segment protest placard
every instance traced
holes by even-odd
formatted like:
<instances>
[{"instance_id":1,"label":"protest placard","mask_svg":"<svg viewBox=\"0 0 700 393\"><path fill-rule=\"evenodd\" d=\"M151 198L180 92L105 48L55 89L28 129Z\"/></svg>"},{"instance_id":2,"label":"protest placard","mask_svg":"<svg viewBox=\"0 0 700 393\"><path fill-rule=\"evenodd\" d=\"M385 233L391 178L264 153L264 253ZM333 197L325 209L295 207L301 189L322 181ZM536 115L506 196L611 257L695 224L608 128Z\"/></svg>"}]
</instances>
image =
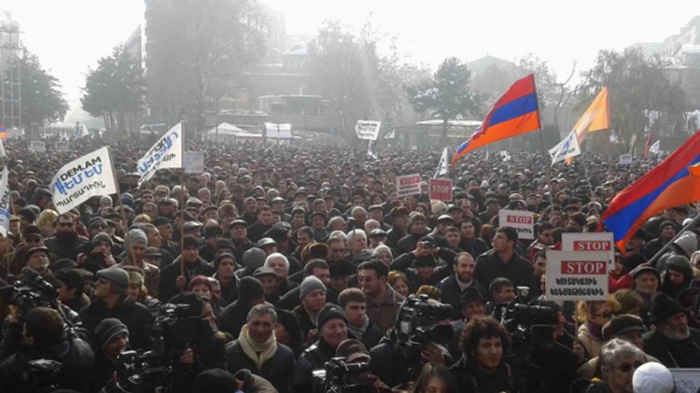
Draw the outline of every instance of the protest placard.
<instances>
[{"instance_id":1,"label":"protest placard","mask_svg":"<svg viewBox=\"0 0 700 393\"><path fill-rule=\"evenodd\" d=\"M356 124L356 132L358 139L369 140L377 140L381 126L381 121L374 121L358 120Z\"/></svg>"},{"instance_id":2,"label":"protest placard","mask_svg":"<svg viewBox=\"0 0 700 393\"><path fill-rule=\"evenodd\" d=\"M586 251L582 252L570 251L547 251L546 286L545 296L547 301L597 301L606 300L608 292L608 253L601 251Z\"/></svg>"},{"instance_id":3,"label":"protest placard","mask_svg":"<svg viewBox=\"0 0 700 393\"><path fill-rule=\"evenodd\" d=\"M50 184L53 202L58 213L62 214L86 201L93 196L107 195L116 193L117 189L110 155L107 147L102 148L77 159L67 164L57 171Z\"/></svg>"},{"instance_id":4,"label":"protest placard","mask_svg":"<svg viewBox=\"0 0 700 393\"><path fill-rule=\"evenodd\" d=\"M632 154L621 154L619 158L619 164L622 165L631 165L633 161L633 157Z\"/></svg>"},{"instance_id":5,"label":"protest placard","mask_svg":"<svg viewBox=\"0 0 700 393\"><path fill-rule=\"evenodd\" d=\"M452 180L448 179L440 179L431 178L429 181L429 198L433 200L452 201L453 197Z\"/></svg>"},{"instance_id":6,"label":"protest placard","mask_svg":"<svg viewBox=\"0 0 700 393\"><path fill-rule=\"evenodd\" d=\"M420 184L421 180L420 174L409 174L411 175L397 176L396 181L397 197L403 197L411 195L420 194L421 190Z\"/></svg>"},{"instance_id":7,"label":"protest placard","mask_svg":"<svg viewBox=\"0 0 700 393\"><path fill-rule=\"evenodd\" d=\"M684 369L672 368L668 370L670 371L675 381L676 387L675 393L697 393L700 388L700 369Z\"/></svg>"},{"instance_id":8,"label":"protest placard","mask_svg":"<svg viewBox=\"0 0 700 393\"><path fill-rule=\"evenodd\" d=\"M198 152L188 151L184 152L183 159L183 166L185 170L185 173L194 174L199 174L204 172L204 156L203 152Z\"/></svg>"},{"instance_id":9,"label":"protest placard","mask_svg":"<svg viewBox=\"0 0 700 393\"><path fill-rule=\"evenodd\" d=\"M499 224L501 227L506 226L513 227L518 233L519 239L523 239L534 240L534 213L529 211L499 210Z\"/></svg>"},{"instance_id":10,"label":"protest placard","mask_svg":"<svg viewBox=\"0 0 700 393\"><path fill-rule=\"evenodd\" d=\"M54 150L57 152L66 152L70 150L70 143L65 141L58 141L60 142L55 142L54 146Z\"/></svg>"},{"instance_id":11,"label":"protest placard","mask_svg":"<svg viewBox=\"0 0 700 393\"><path fill-rule=\"evenodd\" d=\"M610 265L609 269L614 269L615 254L613 234L608 232L601 233L562 233L562 251L603 251L608 252Z\"/></svg>"},{"instance_id":12,"label":"protest placard","mask_svg":"<svg viewBox=\"0 0 700 393\"><path fill-rule=\"evenodd\" d=\"M30 141L30 144L29 149L36 152L46 152L46 149L45 142L41 141Z\"/></svg>"},{"instance_id":13,"label":"protest placard","mask_svg":"<svg viewBox=\"0 0 700 393\"><path fill-rule=\"evenodd\" d=\"M148 180L160 169L173 168L182 168L183 150L183 145L182 141L183 137L182 127L182 123L178 123L159 139L137 163L137 168L138 172L141 176L138 182L139 185Z\"/></svg>"}]
</instances>

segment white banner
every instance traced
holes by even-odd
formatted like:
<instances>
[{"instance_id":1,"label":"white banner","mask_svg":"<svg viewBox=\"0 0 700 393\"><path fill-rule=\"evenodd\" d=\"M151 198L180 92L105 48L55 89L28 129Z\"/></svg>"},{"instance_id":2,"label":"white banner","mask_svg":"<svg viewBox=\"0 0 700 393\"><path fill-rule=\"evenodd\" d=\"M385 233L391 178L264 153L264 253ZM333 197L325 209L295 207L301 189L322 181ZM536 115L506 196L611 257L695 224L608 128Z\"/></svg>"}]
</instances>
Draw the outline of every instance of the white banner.
<instances>
[{"instance_id":1,"label":"white banner","mask_svg":"<svg viewBox=\"0 0 700 393\"><path fill-rule=\"evenodd\" d=\"M41 141L30 141L30 144L29 149L36 152L46 152L46 149L45 142Z\"/></svg>"},{"instance_id":2,"label":"white banner","mask_svg":"<svg viewBox=\"0 0 700 393\"><path fill-rule=\"evenodd\" d=\"M601 251L608 252L609 269L614 269L615 259L615 254L613 234L609 232L604 232L600 233L562 233L562 251Z\"/></svg>"},{"instance_id":3,"label":"white banner","mask_svg":"<svg viewBox=\"0 0 700 393\"><path fill-rule=\"evenodd\" d=\"M292 125L288 123L276 124L278 123L264 123L266 133L266 137L270 139L293 139L292 130Z\"/></svg>"},{"instance_id":4,"label":"white banner","mask_svg":"<svg viewBox=\"0 0 700 393\"><path fill-rule=\"evenodd\" d=\"M112 194L117 192L117 186L115 180L111 158L107 147L102 148L77 159L63 166L52 179L50 187L53 194L52 199L57 211L62 214L86 201L91 197Z\"/></svg>"},{"instance_id":5,"label":"white banner","mask_svg":"<svg viewBox=\"0 0 700 393\"><path fill-rule=\"evenodd\" d=\"M547 251L546 284L546 292L545 297L547 301L591 301L606 300L608 293L608 252Z\"/></svg>"},{"instance_id":6,"label":"white banner","mask_svg":"<svg viewBox=\"0 0 700 393\"><path fill-rule=\"evenodd\" d=\"M519 240L520 239L534 240L534 213L527 211L505 210L503 209L499 211L499 224L501 227L508 226L517 230Z\"/></svg>"},{"instance_id":7,"label":"white banner","mask_svg":"<svg viewBox=\"0 0 700 393\"><path fill-rule=\"evenodd\" d=\"M419 194L421 193L421 178L420 174L409 174L411 175L397 176L396 181L397 196L402 197Z\"/></svg>"},{"instance_id":8,"label":"white banner","mask_svg":"<svg viewBox=\"0 0 700 393\"><path fill-rule=\"evenodd\" d=\"M205 153L201 152L188 151L183 153L183 166L185 173L192 174L200 174L204 172L204 154Z\"/></svg>"},{"instance_id":9,"label":"white banner","mask_svg":"<svg viewBox=\"0 0 700 393\"><path fill-rule=\"evenodd\" d=\"M376 141L378 137L381 126L381 122L377 121L371 121L359 120L356 125L356 132L358 139L367 140L372 140Z\"/></svg>"},{"instance_id":10,"label":"white banner","mask_svg":"<svg viewBox=\"0 0 700 393\"><path fill-rule=\"evenodd\" d=\"M678 393L697 393L700 388L700 369L696 368L689 369L669 368L669 372L670 371L674 379L676 387L675 392Z\"/></svg>"},{"instance_id":11,"label":"white banner","mask_svg":"<svg viewBox=\"0 0 700 393\"><path fill-rule=\"evenodd\" d=\"M182 168L183 144L182 123L178 123L159 139L138 162L137 168L138 172L141 176L138 182L139 187L144 182L150 179L159 169L174 168Z\"/></svg>"},{"instance_id":12,"label":"white banner","mask_svg":"<svg viewBox=\"0 0 700 393\"><path fill-rule=\"evenodd\" d=\"M660 149L660 140L658 140L650 147L649 152L654 154L658 154Z\"/></svg>"},{"instance_id":13,"label":"white banner","mask_svg":"<svg viewBox=\"0 0 700 393\"><path fill-rule=\"evenodd\" d=\"M633 160L633 158L632 154L621 154L619 158L619 164L622 165L628 165L632 164Z\"/></svg>"},{"instance_id":14,"label":"white banner","mask_svg":"<svg viewBox=\"0 0 700 393\"><path fill-rule=\"evenodd\" d=\"M54 149L57 152L66 152L70 150L70 143L68 142L63 141L61 142L55 142Z\"/></svg>"},{"instance_id":15,"label":"white banner","mask_svg":"<svg viewBox=\"0 0 700 393\"><path fill-rule=\"evenodd\" d=\"M394 139L395 137L395 130L392 130L391 132L384 137L384 139Z\"/></svg>"},{"instance_id":16,"label":"white banner","mask_svg":"<svg viewBox=\"0 0 700 393\"><path fill-rule=\"evenodd\" d=\"M447 147L445 147L442 154L439 164L434 177L437 178L448 173L449 170L447 156Z\"/></svg>"},{"instance_id":17,"label":"white banner","mask_svg":"<svg viewBox=\"0 0 700 393\"><path fill-rule=\"evenodd\" d=\"M4 143L1 138L0 141L0 158L2 158L7 156L6 151L4 145Z\"/></svg>"},{"instance_id":18,"label":"white banner","mask_svg":"<svg viewBox=\"0 0 700 393\"><path fill-rule=\"evenodd\" d=\"M2 172L0 182L0 233L3 237L7 237L8 232L9 228L10 218L11 205L10 190L8 183L9 173L8 168L6 165Z\"/></svg>"},{"instance_id":19,"label":"white banner","mask_svg":"<svg viewBox=\"0 0 700 393\"><path fill-rule=\"evenodd\" d=\"M378 159L378 155L376 147L376 142L372 140L371 139L368 143L368 147L367 152L368 155L376 160Z\"/></svg>"},{"instance_id":20,"label":"white banner","mask_svg":"<svg viewBox=\"0 0 700 393\"><path fill-rule=\"evenodd\" d=\"M552 167L556 164L569 158L577 156L581 154L580 145L579 147L578 138L575 130L572 130L569 135L553 148L549 150L550 155L552 159Z\"/></svg>"}]
</instances>

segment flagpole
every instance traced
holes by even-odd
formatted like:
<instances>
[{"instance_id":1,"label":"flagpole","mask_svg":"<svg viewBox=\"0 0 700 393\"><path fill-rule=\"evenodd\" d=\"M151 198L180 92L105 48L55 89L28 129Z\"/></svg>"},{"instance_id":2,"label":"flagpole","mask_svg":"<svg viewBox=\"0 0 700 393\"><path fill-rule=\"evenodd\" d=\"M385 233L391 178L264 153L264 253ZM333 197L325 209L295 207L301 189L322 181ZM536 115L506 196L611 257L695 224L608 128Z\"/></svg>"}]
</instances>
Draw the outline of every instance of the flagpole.
<instances>
[{"instance_id":1,"label":"flagpole","mask_svg":"<svg viewBox=\"0 0 700 393\"><path fill-rule=\"evenodd\" d=\"M123 224L124 234L124 239L127 240L129 230L128 221L123 203L120 189L119 184L116 178L117 174L111 154L111 149L109 146L107 149L113 176L113 180L115 184L116 188L117 198L120 209ZM136 261L132 250L127 246L127 257L130 258L136 265L139 261Z\"/></svg>"},{"instance_id":2,"label":"flagpole","mask_svg":"<svg viewBox=\"0 0 700 393\"><path fill-rule=\"evenodd\" d=\"M539 133L543 158L543 163L546 163L547 151L545 147L542 128L543 128L539 108L539 101L538 103L538 108L537 112L538 122L540 126L539 129ZM543 165L549 178L551 174L551 166ZM549 199L550 205L553 205L553 196L550 191ZM533 84L535 88L537 92L536 81L533 74ZM537 100L539 99L536 94Z\"/></svg>"}]
</instances>

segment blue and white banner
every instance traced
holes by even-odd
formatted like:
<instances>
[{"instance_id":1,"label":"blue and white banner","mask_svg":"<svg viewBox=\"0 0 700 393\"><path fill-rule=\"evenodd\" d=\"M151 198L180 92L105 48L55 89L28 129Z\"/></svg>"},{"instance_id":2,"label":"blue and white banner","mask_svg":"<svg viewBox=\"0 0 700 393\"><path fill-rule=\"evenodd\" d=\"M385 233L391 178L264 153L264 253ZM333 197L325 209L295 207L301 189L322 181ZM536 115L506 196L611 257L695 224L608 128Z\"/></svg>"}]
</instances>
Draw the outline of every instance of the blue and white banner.
<instances>
[{"instance_id":1,"label":"blue and white banner","mask_svg":"<svg viewBox=\"0 0 700 393\"><path fill-rule=\"evenodd\" d=\"M3 237L7 237L10 221L11 202L10 195L10 189L8 185L9 172L6 165L2 172L0 182L0 233Z\"/></svg>"},{"instance_id":2,"label":"blue and white banner","mask_svg":"<svg viewBox=\"0 0 700 393\"><path fill-rule=\"evenodd\" d=\"M449 171L449 166L447 158L447 147L445 147L442 154L440 161L435 173L434 178L438 178L443 175L447 174Z\"/></svg>"},{"instance_id":3,"label":"blue and white banner","mask_svg":"<svg viewBox=\"0 0 700 393\"><path fill-rule=\"evenodd\" d=\"M110 155L107 146L100 149L79 158L67 164L60 169L51 181L52 201L57 211L62 214L86 201L91 197L117 193L117 188Z\"/></svg>"},{"instance_id":4,"label":"blue and white banner","mask_svg":"<svg viewBox=\"0 0 700 393\"><path fill-rule=\"evenodd\" d=\"M367 140L371 140L376 141L378 138L379 132L381 128L381 121L374 121L358 120L356 124L356 132L358 139Z\"/></svg>"},{"instance_id":5,"label":"blue and white banner","mask_svg":"<svg viewBox=\"0 0 700 393\"><path fill-rule=\"evenodd\" d=\"M179 123L174 126L155 143L148 151L141 160L138 161L137 170L140 176L138 183L139 187L144 182L150 179L159 169L174 168L182 168L183 147L182 138L183 140L182 123Z\"/></svg>"},{"instance_id":6,"label":"blue and white banner","mask_svg":"<svg viewBox=\"0 0 700 393\"><path fill-rule=\"evenodd\" d=\"M560 162L573 157L577 156L581 154L580 146L579 146L577 134L575 129L570 132L570 134L553 148L549 150L550 155L552 159L552 166Z\"/></svg>"}]
</instances>

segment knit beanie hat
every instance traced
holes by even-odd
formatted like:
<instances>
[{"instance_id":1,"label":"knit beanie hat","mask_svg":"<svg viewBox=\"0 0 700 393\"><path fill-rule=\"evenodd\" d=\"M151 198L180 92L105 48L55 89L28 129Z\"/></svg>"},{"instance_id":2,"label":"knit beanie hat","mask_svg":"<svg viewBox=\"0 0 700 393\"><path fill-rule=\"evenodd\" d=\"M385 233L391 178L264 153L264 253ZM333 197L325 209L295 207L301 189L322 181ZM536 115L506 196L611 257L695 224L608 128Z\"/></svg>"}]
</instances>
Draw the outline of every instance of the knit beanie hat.
<instances>
[{"instance_id":1,"label":"knit beanie hat","mask_svg":"<svg viewBox=\"0 0 700 393\"><path fill-rule=\"evenodd\" d=\"M259 248L255 247L246 251L243 255L243 264L250 272L254 272L257 268L262 267L265 261L266 257L265 252Z\"/></svg>"},{"instance_id":2,"label":"knit beanie hat","mask_svg":"<svg viewBox=\"0 0 700 393\"><path fill-rule=\"evenodd\" d=\"M665 366L660 363L652 362L648 362L636 369L633 378L633 389L635 393L670 393L674 390L675 384L674 379L670 371Z\"/></svg>"},{"instance_id":3,"label":"knit beanie hat","mask_svg":"<svg viewBox=\"0 0 700 393\"><path fill-rule=\"evenodd\" d=\"M316 321L316 325L319 331L320 331L324 324L332 319L342 319L347 325L347 319L343 309L339 306L331 303L329 303L318 313Z\"/></svg>"},{"instance_id":4,"label":"knit beanie hat","mask_svg":"<svg viewBox=\"0 0 700 393\"><path fill-rule=\"evenodd\" d=\"M197 392L218 393L231 393L232 391L236 391L237 382L235 377L227 371L220 369L211 369L201 373L196 377L193 391Z\"/></svg>"},{"instance_id":5,"label":"knit beanie hat","mask_svg":"<svg viewBox=\"0 0 700 393\"><path fill-rule=\"evenodd\" d=\"M114 244L113 240L108 234L104 232L101 232L94 236L92 240L95 245L99 244L101 242L107 242L112 248Z\"/></svg>"},{"instance_id":6,"label":"knit beanie hat","mask_svg":"<svg viewBox=\"0 0 700 393\"><path fill-rule=\"evenodd\" d=\"M313 276L307 276L302 282L300 286L300 299L302 300L310 293L316 290L322 290L326 293L326 288L324 284L317 277Z\"/></svg>"},{"instance_id":7,"label":"knit beanie hat","mask_svg":"<svg viewBox=\"0 0 700 393\"><path fill-rule=\"evenodd\" d=\"M691 279L693 274L692 268L689 261L686 257L679 255L672 255L667 261L666 265L667 270L672 270L681 273L685 279Z\"/></svg>"},{"instance_id":8,"label":"knit beanie hat","mask_svg":"<svg viewBox=\"0 0 700 393\"><path fill-rule=\"evenodd\" d=\"M142 230L138 229L133 229L128 232L125 241L125 245L127 249L132 245L138 243L142 243L145 248L148 244L147 236Z\"/></svg>"},{"instance_id":9,"label":"knit beanie hat","mask_svg":"<svg viewBox=\"0 0 700 393\"><path fill-rule=\"evenodd\" d=\"M95 350L103 350L113 338L122 333L125 333L128 337L129 333L128 328L119 319L113 318L106 318L99 323L95 329L95 332L93 336L93 346Z\"/></svg>"},{"instance_id":10,"label":"knit beanie hat","mask_svg":"<svg viewBox=\"0 0 700 393\"><path fill-rule=\"evenodd\" d=\"M649 312L649 323L654 324L665 321L670 317L681 312L685 312L680 303L668 295L662 292L658 292L653 296Z\"/></svg>"}]
</instances>

